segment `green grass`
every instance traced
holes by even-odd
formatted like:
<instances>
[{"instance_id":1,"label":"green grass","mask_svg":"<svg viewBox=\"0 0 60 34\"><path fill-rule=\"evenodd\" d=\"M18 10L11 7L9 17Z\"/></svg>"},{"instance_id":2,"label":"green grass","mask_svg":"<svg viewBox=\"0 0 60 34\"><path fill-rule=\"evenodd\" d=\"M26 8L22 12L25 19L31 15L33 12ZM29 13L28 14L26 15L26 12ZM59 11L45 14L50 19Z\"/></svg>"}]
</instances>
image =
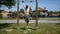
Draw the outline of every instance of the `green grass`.
<instances>
[{"instance_id":1,"label":"green grass","mask_svg":"<svg viewBox=\"0 0 60 34\"><path fill-rule=\"evenodd\" d=\"M30 31L25 29L26 25L26 23L21 23L21 25L20 23L18 27L19 27L18 31L16 28L17 27L16 24L0 24L0 34L60 34L60 24L47 24L39 23L38 26L38 30L36 32L35 28L35 24L33 23L29 24L30 27L28 28L32 30ZM24 31L27 31L29 33L24 33ZM5 30L9 30L12 29L11 31L7 31Z\"/></svg>"}]
</instances>

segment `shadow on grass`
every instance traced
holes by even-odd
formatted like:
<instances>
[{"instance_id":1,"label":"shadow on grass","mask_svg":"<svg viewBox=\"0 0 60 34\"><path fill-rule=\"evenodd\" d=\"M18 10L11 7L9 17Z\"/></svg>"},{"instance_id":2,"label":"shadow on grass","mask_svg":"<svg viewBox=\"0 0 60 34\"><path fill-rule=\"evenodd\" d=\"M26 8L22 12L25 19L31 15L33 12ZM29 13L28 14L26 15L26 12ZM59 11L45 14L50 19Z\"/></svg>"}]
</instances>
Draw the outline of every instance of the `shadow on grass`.
<instances>
[{"instance_id":1,"label":"shadow on grass","mask_svg":"<svg viewBox=\"0 0 60 34\"><path fill-rule=\"evenodd\" d=\"M25 27L19 29L25 30L29 29L33 30L37 30L34 28L23 28Z\"/></svg>"},{"instance_id":2,"label":"shadow on grass","mask_svg":"<svg viewBox=\"0 0 60 34\"><path fill-rule=\"evenodd\" d=\"M60 25L60 23L56 23L56 25Z\"/></svg>"},{"instance_id":3,"label":"shadow on grass","mask_svg":"<svg viewBox=\"0 0 60 34\"><path fill-rule=\"evenodd\" d=\"M0 24L0 29L8 27L12 24L10 23L2 23L4 24Z\"/></svg>"},{"instance_id":4,"label":"shadow on grass","mask_svg":"<svg viewBox=\"0 0 60 34\"><path fill-rule=\"evenodd\" d=\"M0 24L0 29L6 28L10 29L14 29L17 30L17 28L16 24L12 23L2 23L4 24ZM24 30L26 30L28 28L24 27L20 27L19 29ZM35 30L37 29L29 27L28 29Z\"/></svg>"},{"instance_id":5,"label":"shadow on grass","mask_svg":"<svg viewBox=\"0 0 60 34\"><path fill-rule=\"evenodd\" d=\"M25 30L27 29L23 27L24 28L20 28L20 29Z\"/></svg>"}]
</instances>

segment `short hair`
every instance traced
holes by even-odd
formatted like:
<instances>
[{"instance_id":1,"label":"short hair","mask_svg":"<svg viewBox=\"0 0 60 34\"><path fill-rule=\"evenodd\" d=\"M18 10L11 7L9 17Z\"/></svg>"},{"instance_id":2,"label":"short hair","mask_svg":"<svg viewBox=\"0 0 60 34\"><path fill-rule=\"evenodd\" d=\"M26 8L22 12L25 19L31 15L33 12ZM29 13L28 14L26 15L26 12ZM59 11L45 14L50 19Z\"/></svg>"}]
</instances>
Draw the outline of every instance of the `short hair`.
<instances>
[{"instance_id":1,"label":"short hair","mask_svg":"<svg viewBox=\"0 0 60 34\"><path fill-rule=\"evenodd\" d=\"M26 9L28 6L29 5L26 5Z\"/></svg>"}]
</instances>

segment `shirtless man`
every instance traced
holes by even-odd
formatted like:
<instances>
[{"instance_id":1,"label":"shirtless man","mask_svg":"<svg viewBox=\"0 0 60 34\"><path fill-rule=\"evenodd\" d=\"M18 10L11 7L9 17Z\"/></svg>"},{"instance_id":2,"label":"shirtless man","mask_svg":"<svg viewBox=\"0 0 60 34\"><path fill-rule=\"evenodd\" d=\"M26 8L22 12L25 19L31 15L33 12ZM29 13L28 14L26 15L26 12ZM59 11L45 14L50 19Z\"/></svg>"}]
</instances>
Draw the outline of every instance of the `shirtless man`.
<instances>
[{"instance_id":1,"label":"shirtless man","mask_svg":"<svg viewBox=\"0 0 60 34\"><path fill-rule=\"evenodd\" d=\"M29 12L31 7L32 1L29 2L31 2L29 7L27 4L25 8L24 1L22 1L24 9L25 9L24 14L25 14L24 17L25 15L25 20L27 24L27 28L28 28L29 20Z\"/></svg>"}]
</instances>

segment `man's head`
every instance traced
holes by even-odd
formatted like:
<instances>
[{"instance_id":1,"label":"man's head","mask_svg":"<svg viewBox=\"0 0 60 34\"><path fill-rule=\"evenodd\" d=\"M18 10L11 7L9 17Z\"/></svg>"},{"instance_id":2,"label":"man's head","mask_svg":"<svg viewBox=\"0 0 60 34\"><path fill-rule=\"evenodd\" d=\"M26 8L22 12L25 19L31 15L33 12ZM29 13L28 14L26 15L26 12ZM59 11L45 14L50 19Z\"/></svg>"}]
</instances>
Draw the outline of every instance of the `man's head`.
<instances>
[{"instance_id":1,"label":"man's head","mask_svg":"<svg viewBox=\"0 0 60 34\"><path fill-rule=\"evenodd\" d=\"M26 10L28 7L28 5L26 5Z\"/></svg>"},{"instance_id":2,"label":"man's head","mask_svg":"<svg viewBox=\"0 0 60 34\"><path fill-rule=\"evenodd\" d=\"M28 8L28 5L26 5L26 8Z\"/></svg>"}]
</instances>

